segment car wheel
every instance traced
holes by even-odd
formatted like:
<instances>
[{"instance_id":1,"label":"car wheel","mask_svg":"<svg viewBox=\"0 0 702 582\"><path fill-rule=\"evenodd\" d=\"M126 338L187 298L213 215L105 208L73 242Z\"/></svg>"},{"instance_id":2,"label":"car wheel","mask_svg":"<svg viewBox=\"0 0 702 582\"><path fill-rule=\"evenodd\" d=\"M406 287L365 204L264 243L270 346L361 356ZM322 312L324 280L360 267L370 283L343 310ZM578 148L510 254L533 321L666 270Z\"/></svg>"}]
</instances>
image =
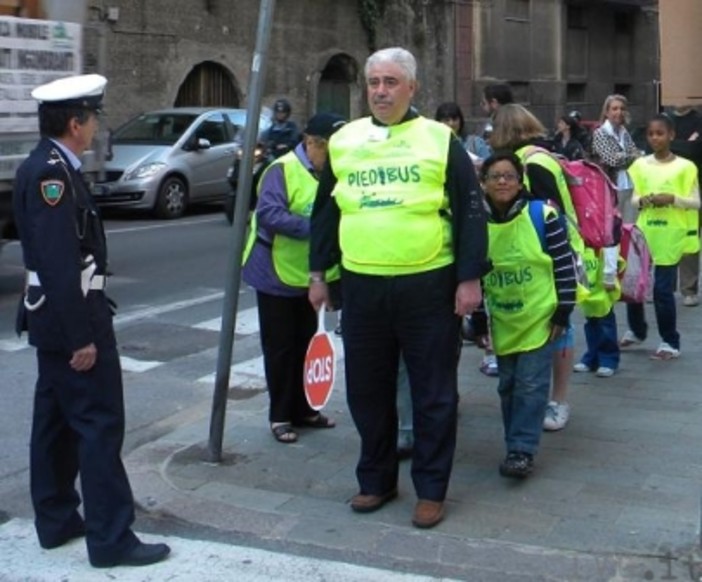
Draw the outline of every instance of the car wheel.
<instances>
[{"instance_id":1,"label":"car wheel","mask_svg":"<svg viewBox=\"0 0 702 582\"><path fill-rule=\"evenodd\" d=\"M161 185L155 207L155 213L158 218L167 219L174 219L183 215L187 206L187 188L185 183L181 178L174 176L170 176L165 179Z\"/></svg>"}]
</instances>

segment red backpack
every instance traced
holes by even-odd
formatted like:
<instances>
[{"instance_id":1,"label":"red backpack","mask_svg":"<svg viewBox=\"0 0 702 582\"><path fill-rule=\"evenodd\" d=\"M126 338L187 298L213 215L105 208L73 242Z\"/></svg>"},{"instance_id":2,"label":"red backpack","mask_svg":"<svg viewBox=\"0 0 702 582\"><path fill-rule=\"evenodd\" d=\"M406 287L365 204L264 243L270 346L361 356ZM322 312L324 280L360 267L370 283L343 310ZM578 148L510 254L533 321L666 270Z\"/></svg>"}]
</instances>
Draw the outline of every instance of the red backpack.
<instances>
[{"instance_id":1,"label":"red backpack","mask_svg":"<svg viewBox=\"0 0 702 582\"><path fill-rule=\"evenodd\" d=\"M596 250L614 244L614 226L615 218L618 214L617 205L617 194L615 186L603 170L595 163L585 160L577 160L571 161L556 155L543 148L535 147L524 157L525 163L530 156L539 151L547 154L557 160L564 174L576 215L580 234L587 246Z\"/></svg>"}]
</instances>

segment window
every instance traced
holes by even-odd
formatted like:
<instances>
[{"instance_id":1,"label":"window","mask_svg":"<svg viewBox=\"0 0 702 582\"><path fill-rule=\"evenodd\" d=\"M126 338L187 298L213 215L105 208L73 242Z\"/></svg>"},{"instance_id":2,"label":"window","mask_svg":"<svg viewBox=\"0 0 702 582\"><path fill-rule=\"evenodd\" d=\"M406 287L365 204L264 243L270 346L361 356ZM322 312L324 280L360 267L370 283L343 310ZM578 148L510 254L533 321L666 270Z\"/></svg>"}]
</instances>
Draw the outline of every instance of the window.
<instances>
[{"instance_id":1,"label":"window","mask_svg":"<svg viewBox=\"0 0 702 582\"><path fill-rule=\"evenodd\" d=\"M632 35L634 31L634 14L630 12L620 11L614 12L614 26L615 34L622 35Z\"/></svg>"},{"instance_id":2,"label":"window","mask_svg":"<svg viewBox=\"0 0 702 582\"><path fill-rule=\"evenodd\" d=\"M586 99L586 83L568 83L566 89L566 101L569 105L580 104L585 103Z\"/></svg>"},{"instance_id":3,"label":"window","mask_svg":"<svg viewBox=\"0 0 702 582\"><path fill-rule=\"evenodd\" d=\"M505 16L507 19L511 19L528 21L530 18L530 0L506 0Z\"/></svg>"},{"instance_id":4,"label":"window","mask_svg":"<svg viewBox=\"0 0 702 582\"><path fill-rule=\"evenodd\" d=\"M512 90L513 95L515 103L528 104L530 101L530 84L527 82L510 81L509 84Z\"/></svg>"},{"instance_id":5,"label":"window","mask_svg":"<svg viewBox=\"0 0 702 582\"><path fill-rule=\"evenodd\" d=\"M631 97L632 87L630 84L614 84L614 94L622 95L627 98L628 101L631 101Z\"/></svg>"},{"instance_id":6,"label":"window","mask_svg":"<svg viewBox=\"0 0 702 582\"><path fill-rule=\"evenodd\" d=\"M587 28L586 14L584 8L581 6L567 5L567 28L570 30L586 30Z\"/></svg>"},{"instance_id":7,"label":"window","mask_svg":"<svg viewBox=\"0 0 702 582\"><path fill-rule=\"evenodd\" d=\"M207 139L212 146L220 145L227 142L227 132L224 123L223 115L216 114L209 117L200 124L196 130L196 135L198 139Z\"/></svg>"}]
</instances>

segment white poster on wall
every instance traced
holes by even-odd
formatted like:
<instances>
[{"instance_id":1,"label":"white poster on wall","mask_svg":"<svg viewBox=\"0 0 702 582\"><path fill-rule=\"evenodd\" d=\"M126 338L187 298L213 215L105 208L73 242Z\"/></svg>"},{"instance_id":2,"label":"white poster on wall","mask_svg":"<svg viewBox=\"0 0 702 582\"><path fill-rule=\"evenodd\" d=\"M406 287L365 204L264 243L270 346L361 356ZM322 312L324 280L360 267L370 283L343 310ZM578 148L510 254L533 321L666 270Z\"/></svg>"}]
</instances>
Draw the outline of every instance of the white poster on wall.
<instances>
[{"instance_id":1,"label":"white poster on wall","mask_svg":"<svg viewBox=\"0 0 702 582\"><path fill-rule=\"evenodd\" d=\"M82 71L82 27L75 23L7 17L0 17L0 133L21 133L37 131L37 103L30 97L33 88L58 78L78 74Z\"/></svg>"}]
</instances>

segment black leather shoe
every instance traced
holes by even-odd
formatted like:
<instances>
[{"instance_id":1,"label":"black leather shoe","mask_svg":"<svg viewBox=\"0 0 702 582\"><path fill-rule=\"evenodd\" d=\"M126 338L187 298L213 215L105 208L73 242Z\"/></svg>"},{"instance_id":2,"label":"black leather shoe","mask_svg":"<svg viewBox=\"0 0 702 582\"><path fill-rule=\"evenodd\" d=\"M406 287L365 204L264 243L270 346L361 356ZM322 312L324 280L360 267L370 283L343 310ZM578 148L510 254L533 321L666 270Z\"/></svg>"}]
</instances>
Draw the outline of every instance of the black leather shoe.
<instances>
[{"instance_id":1,"label":"black leather shoe","mask_svg":"<svg viewBox=\"0 0 702 582\"><path fill-rule=\"evenodd\" d=\"M144 566L156 563L166 558L170 552L170 547L164 543L150 544L139 542L133 548L120 558L112 560L90 560L93 567L100 568L108 568L118 566Z\"/></svg>"},{"instance_id":2,"label":"black leather shoe","mask_svg":"<svg viewBox=\"0 0 702 582\"><path fill-rule=\"evenodd\" d=\"M85 536L85 527L83 522L75 527L66 535L54 540L40 540L40 546L44 549L51 550L60 547L72 540L78 538Z\"/></svg>"}]
</instances>

